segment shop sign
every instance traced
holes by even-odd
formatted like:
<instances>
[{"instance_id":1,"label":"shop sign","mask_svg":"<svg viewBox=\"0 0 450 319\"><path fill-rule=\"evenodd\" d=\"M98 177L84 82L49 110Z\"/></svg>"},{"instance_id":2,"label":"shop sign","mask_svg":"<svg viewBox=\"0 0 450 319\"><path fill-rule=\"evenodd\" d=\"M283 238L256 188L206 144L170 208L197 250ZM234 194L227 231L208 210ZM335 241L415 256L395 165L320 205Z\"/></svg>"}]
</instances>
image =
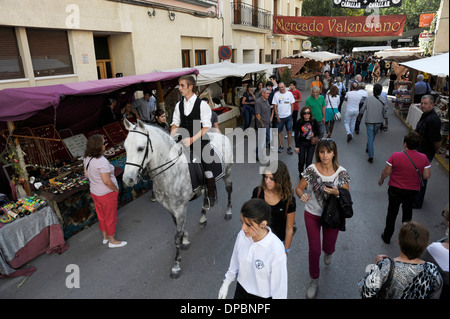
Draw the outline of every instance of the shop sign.
<instances>
[{"instance_id":1,"label":"shop sign","mask_svg":"<svg viewBox=\"0 0 450 319\"><path fill-rule=\"evenodd\" d=\"M428 32L423 32L419 34L419 41L431 41L433 36L432 33Z\"/></svg>"},{"instance_id":2,"label":"shop sign","mask_svg":"<svg viewBox=\"0 0 450 319\"><path fill-rule=\"evenodd\" d=\"M302 47L304 50L309 50L311 48L312 44L309 40L307 40L303 42Z\"/></svg>"},{"instance_id":3,"label":"shop sign","mask_svg":"<svg viewBox=\"0 0 450 319\"><path fill-rule=\"evenodd\" d=\"M333 7L338 8L362 9L369 8L381 8L398 7L402 5L402 0L333 0Z\"/></svg>"},{"instance_id":4,"label":"shop sign","mask_svg":"<svg viewBox=\"0 0 450 319\"><path fill-rule=\"evenodd\" d=\"M425 14L421 14L420 16L419 23L419 27L430 27L435 15L435 13L429 13Z\"/></svg>"},{"instance_id":5,"label":"shop sign","mask_svg":"<svg viewBox=\"0 0 450 319\"><path fill-rule=\"evenodd\" d=\"M308 36L331 37L363 37L386 36L402 36L407 15L387 15L385 16L373 15L367 16L337 17L324 17L326 16L315 17L273 16L273 34L286 34Z\"/></svg>"}]
</instances>

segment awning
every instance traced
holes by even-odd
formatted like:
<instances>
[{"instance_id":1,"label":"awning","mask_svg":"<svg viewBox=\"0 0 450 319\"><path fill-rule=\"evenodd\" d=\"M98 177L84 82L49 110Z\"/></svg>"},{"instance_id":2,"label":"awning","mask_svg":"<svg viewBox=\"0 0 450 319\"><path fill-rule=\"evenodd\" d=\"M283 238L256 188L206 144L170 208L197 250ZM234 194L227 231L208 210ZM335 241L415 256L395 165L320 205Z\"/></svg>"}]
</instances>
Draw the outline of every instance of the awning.
<instances>
[{"instance_id":1,"label":"awning","mask_svg":"<svg viewBox=\"0 0 450 319\"><path fill-rule=\"evenodd\" d=\"M150 83L155 83L161 81L168 81L176 79L183 75L199 73L196 69L186 69L175 72L156 72L140 75L121 77L108 79L88 81L36 87L16 88L9 88L0 90L0 121L13 121L24 120L32 116L40 111L52 107L57 110L62 99L66 96L89 96L107 94L134 85L144 87Z\"/></svg>"},{"instance_id":2,"label":"awning","mask_svg":"<svg viewBox=\"0 0 450 319\"><path fill-rule=\"evenodd\" d=\"M418 35L426 29L427 28L417 28L417 29L406 31L403 32L402 36L387 36L365 37L342 37L338 39L340 39L353 41L368 42L383 42L396 40L408 38Z\"/></svg>"},{"instance_id":3,"label":"awning","mask_svg":"<svg viewBox=\"0 0 450 319\"><path fill-rule=\"evenodd\" d=\"M412 47L408 48L404 48L392 49L380 51L375 53L375 55L385 60L389 60L400 63L400 62L404 62L418 59L422 58L422 55L424 51L422 50L418 47Z\"/></svg>"},{"instance_id":4,"label":"awning","mask_svg":"<svg viewBox=\"0 0 450 319\"><path fill-rule=\"evenodd\" d=\"M352 50L353 53L358 52L373 52L385 50L392 49L392 47L390 46L368 46L364 47L354 47Z\"/></svg>"},{"instance_id":5,"label":"awning","mask_svg":"<svg viewBox=\"0 0 450 319\"><path fill-rule=\"evenodd\" d=\"M430 57L402 63L398 63L409 68L428 73L437 76L449 76L449 53L442 54Z\"/></svg>"},{"instance_id":6,"label":"awning","mask_svg":"<svg viewBox=\"0 0 450 319\"><path fill-rule=\"evenodd\" d=\"M206 85L220 81L228 77L244 77L246 74L267 72L276 68L289 67L292 66L288 64L268 64L246 63L233 63L228 61L224 61L219 63L198 66L194 67L198 70L197 85L201 86Z\"/></svg>"},{"instance_id":7,"label":"awning","mask_svg":"<svg viewBox=\"0 0 450 319\"><path fill-rule=\"evenodd\" d=\"M336 54L325 51L313 52L309 51L305 51L288 57L286 58L291 58L302 57L321 62L336 60L340 59L343 57L340 55Z\"/></svg>"}]
</instances>

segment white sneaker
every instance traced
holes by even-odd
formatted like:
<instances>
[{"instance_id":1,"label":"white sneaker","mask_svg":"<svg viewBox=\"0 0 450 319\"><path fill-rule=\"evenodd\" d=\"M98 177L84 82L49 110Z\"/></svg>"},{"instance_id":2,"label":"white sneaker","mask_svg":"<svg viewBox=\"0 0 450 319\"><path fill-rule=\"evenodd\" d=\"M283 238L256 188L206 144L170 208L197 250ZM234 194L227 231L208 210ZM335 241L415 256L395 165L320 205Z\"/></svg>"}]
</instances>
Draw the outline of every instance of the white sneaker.
<instances>
[{"instance_id":1,"label":"white sneaker","mask_svg":"<svg viewBox=\"0 0 450 319\"><path fill-rule=\"evenodd\" d=\"M275 150L274 146L270 146L270 149L273 153Z\"/></svg>"},{"instance_id":2,"label":"white sneaker","mask_svg":"<svg viewBox=\"0 0 450 319\"><path fill-rule=\"evenodd\" d=\"M325 265L329 265L331 263L332 255L326 254L325 252L324 257L324 261Z\"/></svg>"},{"instance_id":3,"label":"white sneaker","mask_svg":"<svg viewBox=\"0 0 450 319\"><path fill-rule=\"evenodd\" d=\"M119 244L115 244L109 243L108 246L110 248L117 248L125 246L128 243L125 241L123 241Z\"/></svg>"},{"instance_id":4,"label":"white sneaker","mask_svg":"<svg viewBox=\"0 0 450 319\"><path fill-rule=\"evenodd\" d=\"M311 279L308 289L306 293L306 297L307 299L311 299L315 298L317 292L318 286L318 280L320 279L316 278L318 279Z\"/></svg>"},{"instance_id":5,"label":"white sneaker","mask_svg":"<svg viewBox=\"0 0 450 319\"><path fill-rule=\"evenodd\" d=\"M284 138L287 139L288 137L287 133Z\"/></svg>"}]
</instances>

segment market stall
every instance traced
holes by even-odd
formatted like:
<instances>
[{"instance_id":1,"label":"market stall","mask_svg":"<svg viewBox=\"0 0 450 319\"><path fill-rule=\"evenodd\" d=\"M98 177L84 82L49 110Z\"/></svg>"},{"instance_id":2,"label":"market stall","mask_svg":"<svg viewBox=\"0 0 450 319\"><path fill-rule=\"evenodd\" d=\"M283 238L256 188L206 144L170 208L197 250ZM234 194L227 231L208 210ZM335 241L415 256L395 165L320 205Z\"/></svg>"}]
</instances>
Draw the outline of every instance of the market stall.
<instances>
[{"instance_id":1,"label":"market stall","mask_svg":"<svg viewBox=\"0 0 450 319\"><path fill-rule=\"evenodd\" d=\"M178 83L178 78L183 75L199 73L196 69L187 69L177 72L155 72L142 75L38 87L7 89L0 91L0 123L2 164L0 177L3 186L11 185L10 191L1 190L15 200L27 195L36 194L52 208L64 230L64 238L68 238L96 221L95 210L84 173L82 161L87 140L93 134L102 134L109 144L104 156L116 167L116 174L119 184L119 205L123 205L148 191L152 185L150 180L144 180L132 188L123 188L121 178L126 160L126 155L123 144L128 132L123 126L120 108L135 99L135 92L146 90L172 90ZM103 120L112 112L117 116L107 122ZM110 108L111 100L115 100L114 108ZM164 96L161 91L158 96Z\"/></svg>"},{"instance_id":2,"label":"market stall","mask_svg":"<svg viewBox=\"0 0 450 319\"><path fill-rule=\"evenodd\" d=\"M369 53L373 53L385 50L390 50L393 48L390 46L366 46L364 47L354 47L352 50L352 57L354 58L358 58L363 55Z\"/></svg>"},{"instance_id":3,"label":"market stall","mask_svg":"<svg viewBox=\"0 0 450 319\"><path fill-rule=\"evenodd\" d=\"M343 56L325 51L313 52L309 51L305 51L282 59L278 59L276 63L288 63L292 65L291 73L293 78L297 83L297 89L302 90L309 88L314 79L317 75L321 75L321 69L324 62L327 62L341 59Z\"/></svg>"},{"instance_id":4,"label":"market stall","mask_svg":"<svg viewBox=\"0 0 450 319\"><path fill-rule=\"evenodd\" d=\"M449 53L447 53L420 59L399 63L411 70L418 72L426 73L434 77L434 79L431 84L432 91L429 93L435 97L435 110L441 120L441 133L442 137L441 148L439 154L436 154L436 158L445 166L448 172L449 148L449 126L448 103L449 98L448 93L449 59ZM405 121L414 129L422 114L420 108L420 104L412 104L409 110ZM414 94L414 89L412 89L412 97Z\"/></svg>"}]
</instances>

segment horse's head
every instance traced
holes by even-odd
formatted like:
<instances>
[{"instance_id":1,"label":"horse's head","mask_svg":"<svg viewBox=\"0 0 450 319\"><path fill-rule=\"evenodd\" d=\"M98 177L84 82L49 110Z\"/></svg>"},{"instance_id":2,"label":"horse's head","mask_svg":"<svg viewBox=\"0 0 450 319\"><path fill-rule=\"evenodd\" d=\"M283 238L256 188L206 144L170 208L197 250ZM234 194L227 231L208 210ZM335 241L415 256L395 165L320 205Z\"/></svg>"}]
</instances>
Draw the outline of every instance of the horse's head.
<instances>
[{"instance_id":1,"label":"horse's head","mask_svg":"<svg viewBox=\"0 0 450 319\"><path fill-rule=\"evenodd\" d=\"M139 176L145 168L151 157L153 150L149 134L143 122L139 120L137 121L137 125L134 125L124 118L124 123L125 127L129 132L124 144L126 152L127 160L124 171L123 177L123 181L126 186L132 186L138 182Z\"/></svg>"}]
</instances>

